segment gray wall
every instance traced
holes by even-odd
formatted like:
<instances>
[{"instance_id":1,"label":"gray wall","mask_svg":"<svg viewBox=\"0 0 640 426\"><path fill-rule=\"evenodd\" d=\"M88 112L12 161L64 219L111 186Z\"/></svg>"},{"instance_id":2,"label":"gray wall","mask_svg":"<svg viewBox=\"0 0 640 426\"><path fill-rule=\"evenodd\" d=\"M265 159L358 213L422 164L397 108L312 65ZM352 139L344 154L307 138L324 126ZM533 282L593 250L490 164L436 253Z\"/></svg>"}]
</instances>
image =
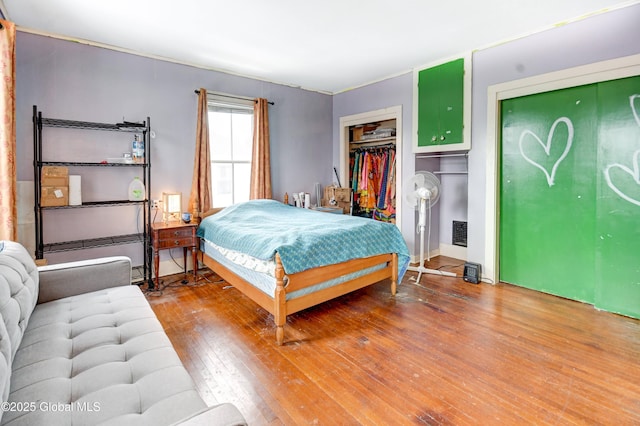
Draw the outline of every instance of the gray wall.
<instances>
[{"instance_id":1,"label":"gray wall","mask_svg":"<svg viewBox=\"0 0 640 426\"><path fill-rule=\"evenodd\" d=\"M149 116L156 138L152 140L152 198L161 198L162 191L182 191L184 208L190 192L194 157L197 97L193 89L203 87L209 90L251 97L264 97L276 103L270 109L273 198L282 199L285 192L304 191L313 193L315 182L331 184L332 138L332 97L328 95L231 75L22 32L18 32L16 48L16 107L18 180L33 181L32 106L37 105L45 117L116 123L124 119L132 121L142 120ZM92 215L69 212L54 217L61 226L47 226L49 241L101 236L88 234L98 228L107 235L132 222L131 212L116 213L116 221L108 209L92 209ZM121 193L123 199L132 176L123 171L116 176L83 168L83 194L92 186L101 193L112 195ZM49 154L61 160L98 147L104 135L90 134L92 141L82 140L75 131L48 129L46 134L68 138L61 151ZM103 249L81 255L77 252L55 256L55 261L105 254ZM141 263L141 255L136 251L126 252L132 246L119 246L117 250L133 257L135 265ZM109 156L117 157L130 148L130 141L124 140L121 148Z\"/></svg>"},{"instance_id":2,"label":"gray wall","mask_svg":"<svg viewBox=\"0 0 640 426\"><path fill-rule=\"evenodd\" d=\"M412 114L413 93L412 88L413 74L409 72L400 76L333 96L333 165L339 169L340 161L340 136L339 121L340 117L372 111L398 105L402 105L402 137L403 153L402 164L403 170L401 179L397 183L401 184L402 178L413 175L415 170L414 157L411 151L411 136L413 131ZM415 212L405 207L402 213L402 233L410 249L415 246ZM343 186L347 184L342 182Z\"/></svg>"},{"instance_id":3,"label":"gray wall","mask_svg":"<svg viewBox=\"0 0 640 426\"><path fill-rule=\"evenodd\" d=\"M339 117L400 105L403 109L403 178L409 177L425 163L416 160L411 151L413 128L412 72L332 96L89 46L18 32L16 53L17 65L17 124L19 180L32 180L32 154L31 106L36 105L50 117L113 122L123 119L134 120L149 116L157 136L153 142L152 197L159 198L162 190L177 189L187 196L190 189L195 133L196 98L193 89L200 87L238 95L266 97L277 104L270 108L274 197L281 199L284 192L305 191L313 193L313 183L330 184L333 179L332 166L339 166ZM487 89L491 85L599 61L640 53L640 4L592 17L473 53L472 144L469 159L468 188L463 176L442 176L443 186L446 193L441 199L439 211L439 229L434 231L435 245L439 241L450 243L452 220L468 220L468 259L480 263L484 261ZM412 252L416 253L415 222L414 212L403 209L402 232ZM443 160L439 164L427 163L426 169L454 169L457 165ZM96 226L89 221L79 223L77 228ZM105 189L113 184L105 182Z\"/></svg>"},{"instance_id":4,"label":"gray wall","mask_svg":"<svg viewBox=\"0 0 640 426\"><path fill-rule=\"evenodd\" d=\"M468 254L469 260L480 263L484 262L485 230L485 197L487 114L487 89L492 85L596 62L640 53L640 4L595 16L492 48L476 52L473 56L472 111L472 148L469 159L469 217Z\"/></svg>"},{"instance_id":5,"label":"gray wall","mask_svg":"<svg viewBox=\"0 0 640 426\"><path fill-rule=\"evenodd\" d=\"M340 136L339 121L340 117L381 109L397 105L402 105L402 141L403 151L402 176L398 184L413 176L416 170L438 171L447 170L452 171L466 169L465 161L460 159L417 159L412 152L413 137L415 130L413 124L413 71L402 75L346 92L335 95L333 105L333 162L338 167L340 159ZM430 251L438 249L441 241L451 245L453 219L467 221L467 175L444 174L439 176L443 188L439 202L432 211L432 226L430 242ZM419 239L416 235L415 228L418 216L414 210L403 206L401 231L412 254L419 255ZM404 203L404 200L397 200L397 203Z\"/></svg>"},{"instance_id":6,"label":"gray wall","mask_svg":"<svg viewBox=\"0 0 640 426\"><path fill-rule=\"evenodd\" d=\"M441 175L443 195L439 204L439 218L434 217L434 223L440 223L440 229L435 231L439 239L431 241L433 250L439 242L451 244L451 228L453 220L468 220L468 260L480 263L484 261L485 234L486 160L487 89L491 85L609 59L640 53L640 4L619 10L612 11L473 53L472 84L472 146L468 161L469 171L468 180L463 176ZM333 96L333 160L335 165L339 160L339 117L399 104L403 106L404 167L403 178L408 178L417 170L460 170L465 164L457 164L460 160L442 159L439 165L432 160L415 160L411 151L413 129L412 72L404 75ZM405 210L403 217L403 233L409 246L416 253L417 242L415 238L413 213Z\"/></svg>"}]
</instances>

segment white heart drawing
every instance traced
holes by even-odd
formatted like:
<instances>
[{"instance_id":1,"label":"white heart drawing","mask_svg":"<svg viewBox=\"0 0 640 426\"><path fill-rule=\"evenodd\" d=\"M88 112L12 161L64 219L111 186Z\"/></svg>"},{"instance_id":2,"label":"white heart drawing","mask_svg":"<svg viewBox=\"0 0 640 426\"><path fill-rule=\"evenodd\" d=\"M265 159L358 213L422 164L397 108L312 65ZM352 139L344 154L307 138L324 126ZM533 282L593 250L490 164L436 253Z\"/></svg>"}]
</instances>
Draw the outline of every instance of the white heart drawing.
<instances>
[{"instance_id":1,"label":"white heart drawing","mask_svg":"<svg viewBox=\"0 0 640 426\"><path fill-rule=\"evenodd\" d=\"M610 173L610 169L617 168L627 173L632 176L635 182L640 186L640 169L639 164L640 154L640 150L636 150L633 155L633 170L623 165L619 164L611 164L606 167L604 171L605 179L609 187L617 194L622 198L629 202L640 206L640 201L633 198L621 191L611 180Z\"/></svg>"},{"instance_id":2,"label":"white heart drawing","mask_svg":"<svg viewBox=\"0 0 640 426\"><path fill-rule=\"evenodd\" d=\"M640 117L635 107L635 99L640 99L640 94L634 94L629 97L630 106L634 117L638 125L639 127L640 125Z\"/></svg>"},{"instance_id":3,"label":"white heart drawing","mask_svg":"<svg viewBox=\"0 0 640 426\"><path fill-rule=\"evenodd\" d=\"M570 119L566 117L559 117L553 124L549 132L546 144L544 144L540 138L536 134L529 130L524 130L520 136L519 143L520 153L525 160L533 165L543 171L546 177L549 187L553 186L556 171L559 165L568 154L572 146L574 131L573 125ZM529 158L523 151L523 141L526 135L530 135L535 138L544 150L548 157L550 154L551 146L554 133L557 126L561 122L566 124L568 131L567 142L564 150L560 157L555 161L550 174L545 167Z\"/></svg>"}]
</instances>

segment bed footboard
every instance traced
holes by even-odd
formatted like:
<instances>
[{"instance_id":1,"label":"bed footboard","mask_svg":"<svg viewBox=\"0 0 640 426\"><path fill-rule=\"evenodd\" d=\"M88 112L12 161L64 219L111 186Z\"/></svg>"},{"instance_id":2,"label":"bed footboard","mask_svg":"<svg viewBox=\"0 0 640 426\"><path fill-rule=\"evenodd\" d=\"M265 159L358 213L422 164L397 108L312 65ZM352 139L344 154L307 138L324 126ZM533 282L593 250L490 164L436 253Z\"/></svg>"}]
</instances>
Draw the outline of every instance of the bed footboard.
<instances>
[{"instance_id":1,"label":"bed footboard","mask_svg":"<svg viewBox=\"0 0 640 426\"><path fill-rule=\"evenodd\" d=\"M275 255L276 269L275 267L276 287L273 299L247 281L204 253L200 252L202 262L226 281L273 315L276 329L276 343L281 346L284 342L284 326L288 315L316 305L386 279L391 279L391 294L395 295L397 290L398 272L398 256L394 253L390 253L364 258L355 259L333 265L324 266L288 275L285 284L285 272L279 254ZM382 264L385 266L344 282L340 284L310 293L287 301L287 294L326 281Z\"/></svg>"},{"instance_id":2,"label":"bed footboard","mask_svg":"<svg viewBox=\"0 0 640 426\"><path fill-rule=\"evenodd\" d=\"M279 346L283 344L284 340L284 326L286 322L287 312L287 306L285 285L284 281L285 273L279 254L276 254L276 266L275 270L276 284L274 299L274 316L276 328L276 341Z\"/></svg>"}]
</instances>

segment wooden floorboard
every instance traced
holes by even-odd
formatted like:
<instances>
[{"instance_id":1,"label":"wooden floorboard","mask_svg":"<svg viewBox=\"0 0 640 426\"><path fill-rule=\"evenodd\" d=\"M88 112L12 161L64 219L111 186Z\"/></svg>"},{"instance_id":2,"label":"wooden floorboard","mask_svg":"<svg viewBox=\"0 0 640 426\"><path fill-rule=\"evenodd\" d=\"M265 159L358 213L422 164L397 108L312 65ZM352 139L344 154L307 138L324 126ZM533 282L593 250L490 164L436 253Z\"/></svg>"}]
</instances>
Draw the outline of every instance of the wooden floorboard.
<instances>
[{"instance_id":1,"label":"wooden floorboard","mask_svg":"<svg viewBox=\"0 0 640 426\"><path fill-rule=\"evenodd\" d=\"M285 327L285 346L276 346L273 317L241 293L205 271L199 282L182 283L183 275L165 277L161 292L147 293L147 297L207 404L224 402L234 402L252 425L402 425L538 424L543 425L640 425L640 321L597 310L589 305L506 284L468 284L461 279L427 274L416 284L416 274L408 271L395 297L390 294L388 282L382 282L290 316ZM438 256L427 267L462 273L462 261Z\"/></svg>"}]
</instances>

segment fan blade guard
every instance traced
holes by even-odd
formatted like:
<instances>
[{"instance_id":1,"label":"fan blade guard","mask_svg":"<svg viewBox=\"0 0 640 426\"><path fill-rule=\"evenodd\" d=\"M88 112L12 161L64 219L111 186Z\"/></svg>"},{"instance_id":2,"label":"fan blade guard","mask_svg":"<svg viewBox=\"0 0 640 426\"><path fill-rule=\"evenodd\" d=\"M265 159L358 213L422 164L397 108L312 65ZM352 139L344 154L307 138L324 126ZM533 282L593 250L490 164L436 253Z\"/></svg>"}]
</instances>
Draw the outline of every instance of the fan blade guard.
<instances>
[{"instance_id":1,"label":"fan blade guard","mask_svg":"<svg viewBox=\"0 0 640 426\"><path fill-rule=\"evenodd\" d=\"M418 171L406 181L403 188L405 195L405 202L415 209L418 209L420 204L419 201L421 197L429 198L429 206L435 205L439 199L441 184L437 176L430 172L426 171Z\"/></svg>"}]
</instances>

